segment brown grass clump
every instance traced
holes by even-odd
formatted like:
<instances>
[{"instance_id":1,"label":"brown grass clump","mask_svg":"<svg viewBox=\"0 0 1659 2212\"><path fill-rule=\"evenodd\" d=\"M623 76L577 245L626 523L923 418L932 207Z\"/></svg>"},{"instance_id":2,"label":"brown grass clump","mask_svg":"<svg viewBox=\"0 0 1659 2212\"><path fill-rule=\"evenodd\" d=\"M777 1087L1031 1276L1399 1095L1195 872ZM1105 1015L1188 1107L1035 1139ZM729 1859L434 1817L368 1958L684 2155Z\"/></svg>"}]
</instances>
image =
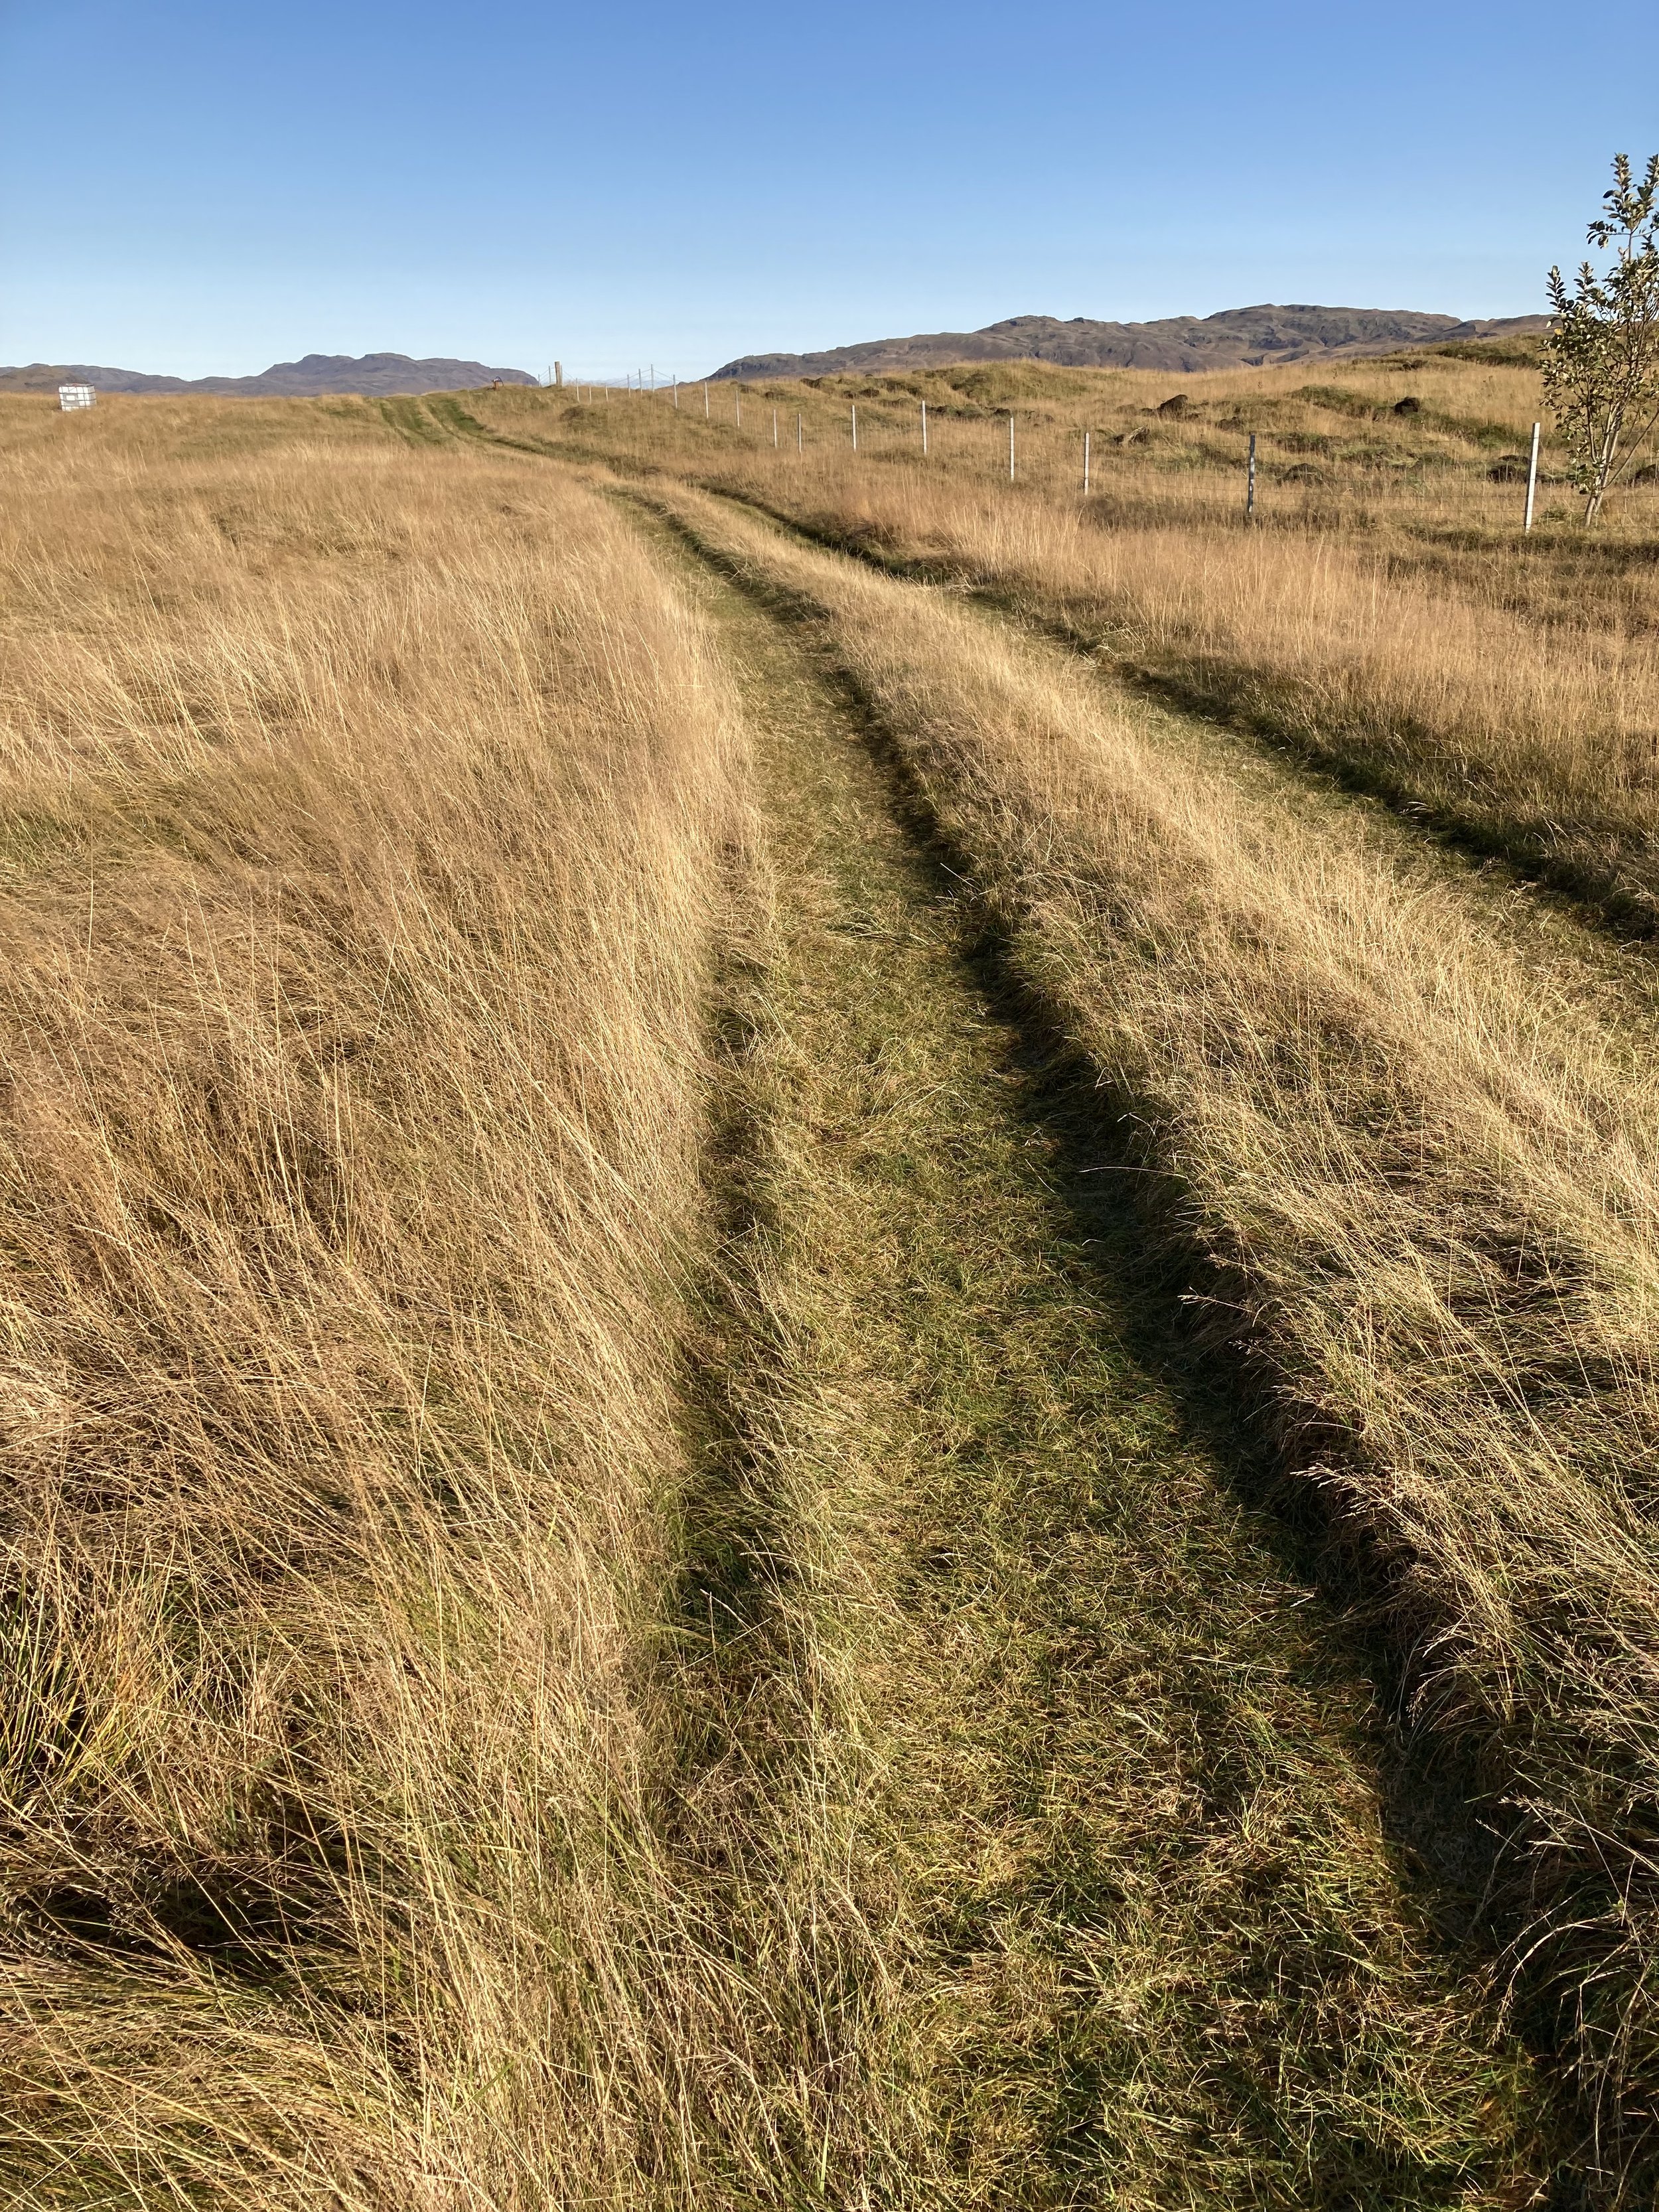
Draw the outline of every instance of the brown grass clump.
<instances>
[{"instance_id":1,"label":"brown grass clump","mask_svg":"<svg viewBox=\"0 0 1659 2212\"><path fill-rule=\"evenodd\" d=\"M1179 1235L1206 1259L1212 1322L1263 1376L1285 1450L1363 1547L1413 1663L1418 1714L1474 1756L1509 1807L1516 1838L1504 1866L1522 1984L1548 1993L1576 2059L1600 2100L1602 2154L1614 2166L1645 2158L1644 2103L1659 2074L1659 2025L1648 1990L1659 1923L1650 1842L1659 1818L1659 1570L1650 1528L1659 1473L1652 1328L1659 1284L1659 1089L1646 992L1604 976L1576 939L1474 897L1385 821L1318 805L1250 755L1103 691L1076 662L940 598L801 547L698 495L673 495L672 511L762 589L812 617L902 750L933 815L1010 933L1018 969L1096 1066L1105 1099L1169 1194Z\"/></svg>"},{"instance_id":2,"label":"brown grass clump","mask_svg":"<svg viewBox=\"0 0 1659 2212\"><path fill-rule=\"evenodd\" d=\"M434 461L364 441L326 408L293 420L194 405L61 423L21 405L0 525L0 1416L6 1450L3 1829L6 2193L15 2203L629 2204L678 2198L699 2051L741 2067L740 2042L653 1823L668 1739L653 1670L676 1540L675 1285L693 1227L702 995L725 847L737 833L733 734L705 677L696 626L598 502L488 456Z\"/></svg>"}]
</instances>

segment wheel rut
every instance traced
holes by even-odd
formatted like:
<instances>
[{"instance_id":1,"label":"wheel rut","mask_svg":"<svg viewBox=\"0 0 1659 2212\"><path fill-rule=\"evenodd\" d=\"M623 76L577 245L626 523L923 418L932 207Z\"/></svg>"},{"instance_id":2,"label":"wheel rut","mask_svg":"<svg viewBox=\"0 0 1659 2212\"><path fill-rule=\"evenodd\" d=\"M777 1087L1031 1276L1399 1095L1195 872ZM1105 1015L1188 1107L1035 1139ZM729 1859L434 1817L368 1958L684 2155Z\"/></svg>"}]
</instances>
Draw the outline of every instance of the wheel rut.
<instances>
[{"instance_id":1,"label":"wheel rut","mask_svg":"<svg viewBox=\"0 0 1659 2212\"><path fill-rule=\"evenodd\" d=\"M1575 2203L1568 2122L1487 1984L1476 1935L1482 1852L1450 1780L1424 1770L1394 1723L1382 1662L1321 1587L1313 1534L1273 1509L1227 1379L1186 1351L1125 1175L1103 1171L1076 1076L1017 1001L975 888L950 869L866 716L800 633L635 505L654 557L673 564L711 622L755 744L757 823L738 1010L724 1060L736 1145L719 1172L740 1178L718 1355L732 1398L706 1449L700 1511L720 1540L693 1547L688 1617L708 1612L708 1705L728 1744L705 1854L773 1916L755 1951L811 1984L800 1999L782 2201L944 2206L1502 2206Z\"/></svg>"},{"instance_id":2,"label":"wheel rut","mask_svg":"<svg viewBox=\"0 0 1659 2212\"><path fill-rule=\"evenodd\" d=\"M899 580L932 584L983 611L988 618L1058 644L1125 688L1202 731L1237 769L1250 755L1323 806L1346 802L1391 821L1441 867L1464 875L1474 896L1507 896L1524 885L1544 914L1600 939L1602 957L1640 951L1650 957L1658 931L1651 893L1629 880L1628 861L1558 848L1559 824L1540 818L1507 824L1489 808L1444 794L1431 795L1376 746L1346 747L1324 735L1304 706L1291 709L1225 665L1151 665L1105 614L1083 617L1065 605L1010 583L964 574L950 559L897 551L855 527L841 528L727 483L693 479L702 494L767 522L787 538Z\"/></svg>"}]
</instances>

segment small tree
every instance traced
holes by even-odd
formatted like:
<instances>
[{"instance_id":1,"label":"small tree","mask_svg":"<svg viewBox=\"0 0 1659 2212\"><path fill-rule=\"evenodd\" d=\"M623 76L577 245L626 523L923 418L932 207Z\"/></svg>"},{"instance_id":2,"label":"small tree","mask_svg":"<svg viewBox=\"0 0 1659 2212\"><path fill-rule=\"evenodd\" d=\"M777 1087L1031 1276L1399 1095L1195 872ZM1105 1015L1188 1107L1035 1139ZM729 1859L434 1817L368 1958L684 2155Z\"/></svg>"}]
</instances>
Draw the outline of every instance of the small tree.
<instances>
[{"instance_id":1,"label":"small tree","mask_svg":"<svg viewBox=\"0 0 1659 2212\"><path fill-rule=\"evenodd\" d=\"M1659 417L1659 154L1650 159L1641 183L1633 183L1630 159L1621 153L1613 161L1614 185L1602 196L1606 214L1588 226L1588 242L1601 250L1614 247L1613 263L1600 276L1586 260L1570 290L1558 266L1549 271L1548 288L1553 324L1544 342L1542 360L1545 399L1568 445L1573 483L1586 496L1585 524L1595 524L1607 491L1628 468Z\"/></svg>"}]
</instances>

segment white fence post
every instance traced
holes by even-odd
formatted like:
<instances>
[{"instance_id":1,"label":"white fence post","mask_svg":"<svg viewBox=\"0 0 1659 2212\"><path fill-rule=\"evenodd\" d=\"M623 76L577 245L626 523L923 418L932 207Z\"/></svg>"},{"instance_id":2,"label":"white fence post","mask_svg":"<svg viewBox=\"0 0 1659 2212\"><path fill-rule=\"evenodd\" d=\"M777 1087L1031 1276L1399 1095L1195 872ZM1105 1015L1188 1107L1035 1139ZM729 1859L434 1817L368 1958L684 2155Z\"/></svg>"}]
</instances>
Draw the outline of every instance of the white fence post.
<instances>
[{"instance_id":1,"label":"white fence post","mask_svg":"<svg viewBox=\"0 0 1659 2212\"><path fill-rule=\"evenodd\" d=\"M1534 502L1540 445L1540 424L1535 422L1533 427L1523 528L1523 534L1529 533L1534 520Z\"/></svg>"}]
</instances>

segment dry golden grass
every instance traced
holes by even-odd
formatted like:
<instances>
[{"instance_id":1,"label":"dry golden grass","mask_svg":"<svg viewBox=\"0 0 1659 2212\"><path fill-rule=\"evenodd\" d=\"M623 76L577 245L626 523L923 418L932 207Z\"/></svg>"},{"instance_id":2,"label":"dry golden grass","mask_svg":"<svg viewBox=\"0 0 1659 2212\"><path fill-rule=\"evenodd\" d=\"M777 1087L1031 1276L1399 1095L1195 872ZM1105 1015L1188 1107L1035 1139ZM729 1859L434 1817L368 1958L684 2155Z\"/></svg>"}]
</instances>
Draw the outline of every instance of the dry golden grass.
<instances>
[{"instance_id":1,"label":"dry golden grass","mask_svg":"<svg viewBox=\"0 0 1659 2212\"><path fill-rule=\"evenodd\" d=\"M1522 1984L1544 1993L1595 2094L1608 2160L1645 2160L1644 2101L1659 2072L1659 2027L1649 1990L1659 1917L1649 1841L1659 1816L1659 1569L1650 1523L1659 1480L1653 1325L1659 1286L1659 1084L1649 988L1602 969L1591 943L1474 894L1384 819L1319 804L1253 755L1103 690L1074 659L942 598L813 550L701 494L658 494L701 539L779 601L810 613L902 750L933 817L1010 931L1020 972L1097 1068L1103 1099L1169 1194L1170 1227L1205 1259L1214 1325L1262 1374L1285 1451L1360 1545L1413 1662L1422 1722L1473 1752L1516 1826L1504 1869Z\"/></svg>"},{"instance_id":2,"label":"dry golden grass","mask_svg":"<svg viewBox=\"0 0 1659 2212\"><path fill-rule=\"evenodd\" d=\"M682 2201L699 2053L741 2072L744 2044L650 1812L672 1746L657 1676L679 1482L673 1288L695 1226L702 1008L726 848L738 834L733 748L693 623L617 523L583 494L488 457L427 461L318 410L295 422L199 405L41 425L22 405L4 474L0 1041L0 1397L7 1460L3 1815L6 2195L15 2203L622 2204Z\"/></svg>"},{"instance_id":3,"label":"dry golden grass","mask_svg":"<svg viewBox=\"0 0 1659 2212\"><path fill-rule=\"evenodd\" d=\"M983 486L1008 389L1045 404L1056 495L1078 405L1142 421L1144 381L961 380L937 484L898 446L913 393L878 393L871 468L739 447L645 398L586 408L531 392L368 404L0 402L0 1419L6 1446L0 2175L22 2205L967 2207L1073 2203L1510 2204L1559 2158L1534 2062L1400 1881L1382 1833L1364 1682L1301 1625L1301 1604L1097 1318L996 1066L945 921L915 928L902 833L860 842L836 713L729 626L720 647L666 556L544 451L713 477L886 560L933 567L1356 761L1381 729L1411 777L1480 708L1456 777L1634 837L1642 790L1600 775L1594 731L1647 696L1637 573L1545 548L1620 680L1573 684L1560 611L1471 580L1469 547L1498 515L1453 397L1508 434L1530 403L1524 370L1425 367L1422 416L1361 426L1380 521L1345 477L1250 544L1223 514L1243 392L1291 439L1323 417L1288 371L1212 392L1215 418L1121 448L1115 506ZM1482 1761L1518 1838L1502 1869L1522 1987L1556 2007L1604 2127L1574 2186L1644 2171L1639 2100L1659 2071L1648 1835L1658 1814L1652 1319L1659 1256L1650 1000L1566 929L1508 915L1388 824L1315 798L1247 746L1106 693L1077 656L681 490L680 517L777 604L807 612L888 728L1019 971L1088 1056L1231 1345L1256 1365L1288 1456L1322 1486L1411 1645L1419 1715ZM791 729L757 804L732 653ZM1342 389L1369 408L1395 372L1368 366Z\"/></svg>"},{"instance_id":4,"label":"dry golden grass","mask_svg":"<svg viewBox=\"0 0 1659 2212\"><path fill-rule=\"evenodd\" d=\"M744 689L773 892L751 937L730 1079L745 1130L747 1358L729 1360L745 1479L707 1552L711 1628L720 1621L727 1726L756 1747L757 1818L712 1821L713 1850L763 1837L767 1891L797 1899L781 1925L818 1928L831 1883L799 1879L805 1851L836 1867L876 1943L817 1954L818 2033L801 2039L805 2202L957 2208L1080 2206L1512 2208L1572 2160L1557 2081L1515 2034L1479 1959L1446 1936L1463 1904L1403 1868L1389 1838L1403 1796L1459 1817L1423 1773L1391 1774L1369 1670L1269 1522L1242 1504L1239 1437L1200 1408L1208 1383L1148 1364L1140 1329L1158 1327L1120 1177L1098 1173L1099 1111L1083 1085L1053 1085L983 961L973 890L918 842L883 757L803 638L705 574L699 581ZM753 1896L724 1916L732 1930L767 1925Z\"/></svg>"},{"instance_id":5,"label":"dry golden grass","mask_svg":"<svg viewBox=\"0 0 1659 2212\"><path fill-rule=\"evenodd\" d=\"M1540 404L1534 371L1430 355L1178 379L997 366L910 378L750 388L740 431L730 387L715 387L725 422L648 398L558 410L536 392L479 397L478 420L734 491L848 549L1002 597L1188 700L1273 734L1389 797L1601 903L1620 923L1650 933L1658 921L1659 589L1647 550L1659 511L1659 490L1647 483L1621 493L1600 537L1584 538L1565 488L1546 480L1537 532L1521 536L1522 484L1510 479ZM1261 527L1243 528L1243 457L1249 431L1260 437ZM1093 425L1092 496L1079 497L1082 430ZM1008 484L1006 416L1018 412L1018 478ZM920 396L930 401L931 453L920 459ZM805 453L791 451L798 406L809 425ZM1559 475L1562 458L1547 441L1546 479ZM848 416L860 407L860 448L852 452ZM790 434L770 446L773 406ZM1155 408L1173 396L1188 411L1164 417Z\"/></svg>"}]
</instances>

